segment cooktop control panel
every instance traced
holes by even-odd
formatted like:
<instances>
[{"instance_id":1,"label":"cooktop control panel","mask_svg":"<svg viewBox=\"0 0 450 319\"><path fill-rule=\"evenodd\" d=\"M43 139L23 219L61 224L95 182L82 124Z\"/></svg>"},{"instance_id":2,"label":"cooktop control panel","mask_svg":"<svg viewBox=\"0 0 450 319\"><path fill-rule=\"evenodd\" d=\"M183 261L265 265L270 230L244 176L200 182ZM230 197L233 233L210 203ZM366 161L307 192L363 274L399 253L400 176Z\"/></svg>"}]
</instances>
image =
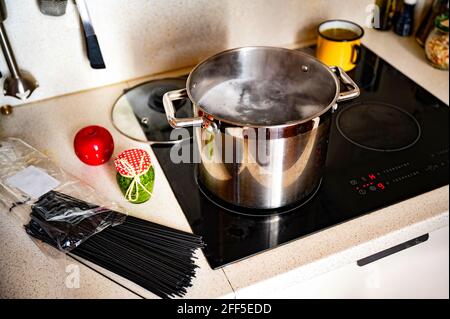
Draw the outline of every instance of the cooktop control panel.
<instances>
[{"instance_id":1,"label":"cooktop control panel","mask_svg":"<svg viewBox=\"0 0 450 319\"><path fill-rule=\"evenodd\" d=\"M385 167L375 170L368 170L363 173L348 180L349 187L357 194L361 196L369 196L373 193L382 193L390 191L394 191L398 188L405 187L404 184L413 183L421 183L421 179L435 178L440 179L440 177L448 175L449 171L449 149L447 148L429 155L428 161L420 163L415 163L410 161L398 163L389 167Z\"/></svg>"}]
</instances>

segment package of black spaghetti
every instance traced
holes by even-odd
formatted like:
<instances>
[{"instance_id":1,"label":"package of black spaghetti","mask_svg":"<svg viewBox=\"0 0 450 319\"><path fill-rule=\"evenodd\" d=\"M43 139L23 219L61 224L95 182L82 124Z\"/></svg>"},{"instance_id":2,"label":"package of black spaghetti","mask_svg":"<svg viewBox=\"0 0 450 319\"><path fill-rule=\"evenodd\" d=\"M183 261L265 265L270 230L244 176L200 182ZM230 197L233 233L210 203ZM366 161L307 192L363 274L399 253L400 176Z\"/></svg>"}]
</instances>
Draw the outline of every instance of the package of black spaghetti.
<instances>
[{"instance_id":1,"label":"package of black spaghetti","mask_svg":"<svg viewBox=\"0 0 450 319\"><path fill-rule=\"evenodd\" d=\"M201 237L197 235L140 219L124 214L118 205L101 197L93 188L63 171L46 156L21 140L16 138L0 139L0 219L2 211L18 216L27 233L34 238L58 249L76 259L86 260L117 274L149 290L162 298L185 295L195 276L196 264L196 250L205 246Z\"/></svg>"},{"instance_id":2,"label":"package of black spaghetti","mask_svg":"<svg viewBox=\"0 0 450 319\"><path fill-rule=\"evenodd\" d=\"M92 187L68 174L55 164L45 155L18 138L5 138L0 140L0 202L3 210L16 214L25 225L28 233L41 235L40 239L65 252L70 251L95 234L110 226L122 224L127 215L117 212L118 206L114 203L103 198Z\"/></svg>"}]
</instances>

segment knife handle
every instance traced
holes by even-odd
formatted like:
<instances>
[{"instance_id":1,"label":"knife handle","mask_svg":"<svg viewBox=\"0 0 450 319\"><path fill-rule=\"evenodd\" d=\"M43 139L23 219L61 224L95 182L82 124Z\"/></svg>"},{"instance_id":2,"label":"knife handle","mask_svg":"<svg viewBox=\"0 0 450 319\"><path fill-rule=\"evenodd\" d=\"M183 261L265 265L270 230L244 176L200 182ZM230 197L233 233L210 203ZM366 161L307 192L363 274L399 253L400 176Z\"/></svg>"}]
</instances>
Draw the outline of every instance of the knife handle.
<instances>
[{"instance_id":1,"label":"knife handle","mask_svg":"<svg viewBox=\"0 0 450 319\"><path fill-rule=\"evenodd\" d=\"M89 61L92 68L97 69L102 69L106 68L102 55L100 48L99 43L95 34L94 35L90 35L85 37L86 39L86 47Z\"/></svg>"},{"instance_id":2,"label":"knife handle","mask_svg":"<svg viewBox=\"0 0 450 319\"><path fill-rule=\"evenodd\" d=\"M0 0L0 22L2 22L6 20L7 18L7 13L6 6L4 0Z\"/></svg>"},{"instance_id":3,"label":"knife handle","mask_svg":"<svg viewBox=\"0 0 450 319\"><path fill-rule=\"evenodd\" d=\"M85 0L76 0L76 4L80 16L85 37L87 54L90 61L90 64L93 69L104 69L105 65L100 48L100 46L95 33L90 16Z\"/></svg>"}]
</instances>

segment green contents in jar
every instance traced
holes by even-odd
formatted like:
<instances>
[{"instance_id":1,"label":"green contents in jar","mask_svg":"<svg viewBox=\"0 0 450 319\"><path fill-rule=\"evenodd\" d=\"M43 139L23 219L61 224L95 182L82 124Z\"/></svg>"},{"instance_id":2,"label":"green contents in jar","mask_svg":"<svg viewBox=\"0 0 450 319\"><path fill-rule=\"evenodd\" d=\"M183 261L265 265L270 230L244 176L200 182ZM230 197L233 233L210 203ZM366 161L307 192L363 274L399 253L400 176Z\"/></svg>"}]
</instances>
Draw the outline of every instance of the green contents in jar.
<instances>
[{"instance_id":1,"label":"green contents in jar","mask_svg":"<svg viewBox=\"0 0 450 319\"><path fill-rule=\"evenodd\" d=\"M448 15L443 15L436 18L436 27L429 35L425 45L425 49L426 55L429 61L434 67L446 70L450 69L449 68L449 24Z\"/></svg>"},{"instance_id":2,"label":"green contents in jar","mask_svg":"<svg viewBox=\"0 0 450 319\"><path fill-rule=\"evenodd\" d=\"M132 203L138 204L143 203L149 200L153 191L154 181L155 176L153 166L151 166L146 173L143 174L138 177L140 183L137 183L133 177L125 177L118 173L116 177L119 186L122 192L128 200Z\"/></svg>"}]
</instances>

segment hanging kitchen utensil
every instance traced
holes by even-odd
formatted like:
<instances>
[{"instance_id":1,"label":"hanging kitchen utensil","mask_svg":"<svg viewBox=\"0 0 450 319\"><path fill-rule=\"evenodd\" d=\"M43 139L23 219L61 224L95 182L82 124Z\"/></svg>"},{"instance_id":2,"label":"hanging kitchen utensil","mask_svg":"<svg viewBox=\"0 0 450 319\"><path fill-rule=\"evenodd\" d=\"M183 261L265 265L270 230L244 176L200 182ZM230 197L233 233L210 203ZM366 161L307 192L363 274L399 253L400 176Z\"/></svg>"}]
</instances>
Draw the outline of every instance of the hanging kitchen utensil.
<instances>
[{"instance_id":1,"label":"hanging kitchen utensil","mask_svg":"<svg viewBox=\"0 0 450 319\"><path fill-rule=\"evenodd\" d=\"M0 45L11 75L4 80L4 89L3 91L4 95L14 97L23 100L29 97L38 86L37 82L31 74L23 70L20 70L18 66L15 58L5 29L3 23L7 17L7 12L4 0L0 0Z\"/></svg>"},{"instance_id":2,"label":"hanging kitchen utensil","mask_svg":"<svg viewBox=\"0 0 450 319\"><path fill-rule=\"evenodd\" d=\"M39 0L39 7L41 12L46 15L53 16L61 16L65 14L67 5L67 0Z\"/></svg>"},{"instance_id":3,"label":"hanging kitchen utensil","mask_svg":"<svg viewBox=\"0 0 450 319\"><path fill-rule=\"evenodd\" d=\"M88 57L90 64L93 69L102 69L106 68L102 55L100 47L91 19L85 0L76 0L76 3L82 23L86 41L86 48Z\"/></svg>"}]
</instances>

